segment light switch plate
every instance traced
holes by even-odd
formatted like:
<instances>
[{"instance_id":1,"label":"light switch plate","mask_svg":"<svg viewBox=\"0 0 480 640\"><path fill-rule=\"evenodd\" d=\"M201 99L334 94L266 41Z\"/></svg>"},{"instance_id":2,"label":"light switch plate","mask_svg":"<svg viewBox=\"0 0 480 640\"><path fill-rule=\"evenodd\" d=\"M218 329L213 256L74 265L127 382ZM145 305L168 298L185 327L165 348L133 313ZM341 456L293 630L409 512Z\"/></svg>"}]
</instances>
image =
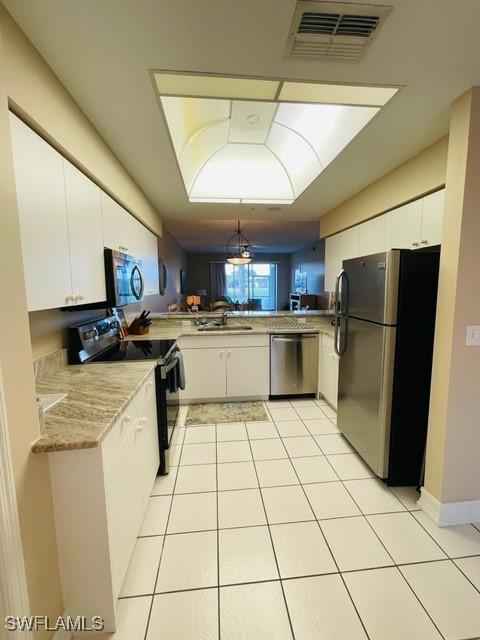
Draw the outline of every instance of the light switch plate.
<instances>
[{"instance_id":1,"label":"light switch plate","mask_svg":"<svg viewBox=\"0 0 480 640\"><path fill-rule=\"evenodd\" d=\"M480 346L480 325L467 325L466 346Z\"/></svg>"}]
</instances>

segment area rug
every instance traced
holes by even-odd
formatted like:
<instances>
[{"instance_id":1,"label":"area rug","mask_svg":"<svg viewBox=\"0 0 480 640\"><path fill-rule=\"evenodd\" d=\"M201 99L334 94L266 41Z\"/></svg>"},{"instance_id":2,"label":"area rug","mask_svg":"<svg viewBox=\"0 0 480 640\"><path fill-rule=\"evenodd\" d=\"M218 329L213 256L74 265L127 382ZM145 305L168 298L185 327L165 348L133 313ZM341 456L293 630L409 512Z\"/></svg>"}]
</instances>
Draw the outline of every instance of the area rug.
<instances>
[{"instance_id":1,"label":"area rug","mask_svg":"<svg viewBox=\"0 0 480 640\"><path fill-rule=\"evenodd\" d=\"M268 420L263 403L258 400L253 402L237 402L197 404L189 406L185 423L187 426L191 425L255 421L263 421Z\"/></svg>"}]
</instances>

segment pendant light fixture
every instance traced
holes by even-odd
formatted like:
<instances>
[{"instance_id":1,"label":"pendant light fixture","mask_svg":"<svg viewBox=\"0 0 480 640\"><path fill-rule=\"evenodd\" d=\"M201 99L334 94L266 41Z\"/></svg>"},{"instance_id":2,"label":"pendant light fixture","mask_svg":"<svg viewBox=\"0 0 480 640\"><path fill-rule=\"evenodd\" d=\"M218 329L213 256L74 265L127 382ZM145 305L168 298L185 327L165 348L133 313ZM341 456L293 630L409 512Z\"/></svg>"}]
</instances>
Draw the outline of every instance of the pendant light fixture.
<instances>
[{"instance_id":1,"label":"pendant light fixture","mask_svg":"<svg viewBox=\"0 0 480 640\"><path fill-rule=\"evenodd\" d=\"M248 240L242 233L239 219L237 222L237 228L235 234L228 240L226 247L226 252L227 254L226 261L231 264L237 265L241 265L250 263L253 257L251 246Z\"/></svg>"}]
</instances>

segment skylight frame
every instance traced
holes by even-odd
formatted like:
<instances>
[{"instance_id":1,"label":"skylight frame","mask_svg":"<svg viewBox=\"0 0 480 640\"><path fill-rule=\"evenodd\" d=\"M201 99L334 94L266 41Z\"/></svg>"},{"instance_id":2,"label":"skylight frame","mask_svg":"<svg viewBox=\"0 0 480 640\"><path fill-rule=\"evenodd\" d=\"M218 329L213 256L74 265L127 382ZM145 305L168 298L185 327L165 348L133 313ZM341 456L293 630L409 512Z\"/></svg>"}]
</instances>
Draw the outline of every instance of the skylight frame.
<instances>
[{"instance_id":1,"label":"skylight frame","mask_svg":"<svg viewBox=\"0 0 480 640\"><path fill-rule=\"evenodd\" d=\"M302 194L321 174L325 169L358 135L387 103L391 101L402 87L398 85L356 85L352 84L316 82L311 80L286 79L252 76L245 76L199 72L164 70L150 70L152 85L158 100L161 113L177 163L188 201L192 203L227 204L289 205L294 203ZM162 103L162 97L171 97L231 101L238 101L275 103L277 107L281 104L316 105L334 105L348 107L369 107L376 108L377 112L353 136L306 186L292 199L284 199L273 196L271 198L197 197L190 194L187 188L180 161L174 146L169 124ZM232 82L257 81L261 84L252 86L259 86L263 83L277 83L274 99L258 97L258 93L250 96L219 92L215 95L203 95L198 90L194 93L160 93L157 77L162 75L177 76L184 78L231 80ZM357 102L353 99L339 101L308 99L308 95L302 99L285 98L288 93L286 89L297 88L297 97L303 97L299 94L298 89L305 88L307 95L314 86L324 89L326 93L334 91L336 86L345 96L345 90L351 87L353 92L359 93L363 90L373 92L377 89L384 93L384 99ZM264 84L272 89L273 84Z\"/></svg>"}]
</instances>

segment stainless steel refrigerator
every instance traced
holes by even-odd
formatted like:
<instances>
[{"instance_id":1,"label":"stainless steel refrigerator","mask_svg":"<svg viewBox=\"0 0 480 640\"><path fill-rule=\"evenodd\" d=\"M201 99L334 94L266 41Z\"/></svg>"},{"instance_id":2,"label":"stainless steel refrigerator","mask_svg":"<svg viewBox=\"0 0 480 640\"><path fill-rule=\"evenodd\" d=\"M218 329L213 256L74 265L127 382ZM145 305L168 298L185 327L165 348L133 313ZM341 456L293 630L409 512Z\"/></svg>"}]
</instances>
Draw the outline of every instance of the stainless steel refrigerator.
<instances>
[{"instance_id":1,"label":"stainless steel refrigerator","mask_svg":"<svg viewBox=\"0 0 480 640\"><path fill-rule=\"evenodd\" d=\"M336 282L335 349L339 358L338 428L376 474L392 485L419 485L423 461L427 429L438 276L439 252L426 252L395 249L387 252L346 260Z\"/></svg>"}]
</instances>

